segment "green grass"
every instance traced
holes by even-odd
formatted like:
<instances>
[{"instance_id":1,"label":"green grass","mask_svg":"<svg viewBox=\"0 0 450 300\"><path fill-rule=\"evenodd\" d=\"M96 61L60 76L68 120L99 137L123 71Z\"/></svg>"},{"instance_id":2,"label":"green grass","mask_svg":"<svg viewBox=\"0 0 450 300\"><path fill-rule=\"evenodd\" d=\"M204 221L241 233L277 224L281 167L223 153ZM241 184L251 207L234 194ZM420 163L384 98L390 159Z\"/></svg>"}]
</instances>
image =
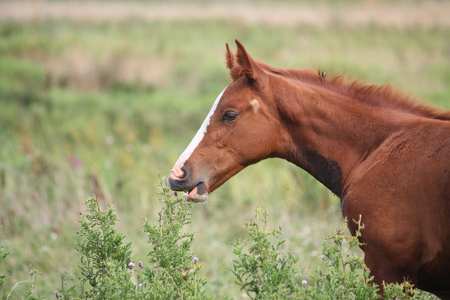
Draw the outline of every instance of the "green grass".
<instances>
[{"instance_id":1,"label":"green grass","mask_svg":"<svg viewBox=\"0 0 450 300\"><path fill-rule=\"evenodd\" d=\"M79 275L77 254L74 249L78 215L85 200L95 194L102 204L113 204L121 221L118 225L135 247L132 257L141 257L148 253L145 237L138 229L143 223L142 218L156 219L159 204L153 200L159 173L167 174L196 131L217 95L230 82L224 63L225 42L233 44L234 38L239 38L253 57L279 67L319 67L329 73L345 73L351 78L378 84L390 82L395 86L431 103L450 109L450 61L448 57L450 34L446 28L411 28L400 30L369 26L356 28L339 25L323 29L303 26L293 27L250 25L220 21L201 22L178 21L159 23L130 20L117 23L38 20L20 23L3 21L0 26L0 239L9 255L0 274L8 275L2 297L6 297L15 283L29 279L30 263L37 271L35 285L40 294L51 297L60 284L60 272L65 271L75 278ZM256 205L267 208L276 224L284 228L287 239L285 246L299 255L302 270L312 269L319 259L320 242L341 220L338 200L316 181L297 168L280 160L267 160L245 170L210 196L207 204L195 206L189 230L196 233L194 251L205 264L203 271L208 283L209 294L239 298L241 294L227 268L232 260L232 242L246 233L242 223L251 218ZM28 283L23 283L14 290L12 296L18 297Z\"/></svg>"}]
</instances>

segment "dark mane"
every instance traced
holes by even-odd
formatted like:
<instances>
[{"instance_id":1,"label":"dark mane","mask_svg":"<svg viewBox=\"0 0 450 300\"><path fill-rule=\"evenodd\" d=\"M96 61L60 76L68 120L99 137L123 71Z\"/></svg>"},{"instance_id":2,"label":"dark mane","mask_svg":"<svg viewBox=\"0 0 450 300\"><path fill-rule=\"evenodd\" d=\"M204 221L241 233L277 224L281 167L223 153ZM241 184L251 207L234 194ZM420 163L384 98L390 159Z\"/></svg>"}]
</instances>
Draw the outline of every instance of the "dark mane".
<instances>
[{"instance_id":1,"label":"dark mane","mask_svg":"<svg viewBox=\"0 0 450 300\"><path fill-rule=\"evenodd\" d=\"M262 68L271 73L299 81L325 87L338 93L344 95L368 105L388 108L394 110L404 111L418 116L435 119L444 120L450 120L450 111L444 111L440 108L422 104L418 104L417 100L408 95L395 90L390 84L378 85L370 85L358 80L349 81L346 77L341 75L328 77L325 72L311 70L297 69L282 69L274 68L261 62L258 63Z\"/></svg>"}]
</instances>

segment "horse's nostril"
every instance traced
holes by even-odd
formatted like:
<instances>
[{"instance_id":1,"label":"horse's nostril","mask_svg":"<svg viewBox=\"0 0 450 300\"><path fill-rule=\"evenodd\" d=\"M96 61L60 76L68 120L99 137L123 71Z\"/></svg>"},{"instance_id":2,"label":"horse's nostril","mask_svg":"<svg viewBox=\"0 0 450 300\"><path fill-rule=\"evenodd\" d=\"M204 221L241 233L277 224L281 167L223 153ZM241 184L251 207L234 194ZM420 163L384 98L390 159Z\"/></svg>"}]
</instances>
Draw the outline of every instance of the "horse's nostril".
<instances>
[{"instance_id":1,"label":"horse's nostril","mask_svg":"<svg viewBox=\"0 0 450 300\"><path fill-rule=\"evenodd\" d=\"M185 173L181 168L175 167L171 170L170 175L170 177L173 179L179 180L184 178L186 174Z\"/></svg>"}]
</instances>

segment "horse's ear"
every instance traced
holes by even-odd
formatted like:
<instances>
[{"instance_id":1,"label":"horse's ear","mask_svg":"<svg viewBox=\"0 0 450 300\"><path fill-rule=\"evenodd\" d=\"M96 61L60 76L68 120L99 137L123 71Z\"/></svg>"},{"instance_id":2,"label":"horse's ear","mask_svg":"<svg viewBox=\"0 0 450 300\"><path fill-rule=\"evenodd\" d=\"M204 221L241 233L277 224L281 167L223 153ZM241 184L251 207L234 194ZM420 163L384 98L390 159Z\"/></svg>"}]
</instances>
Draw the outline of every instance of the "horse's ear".
<instances>
[{"instance_id":1,"label":"horse's ear","mask_svg":"<svg viewBox=\"0 0 450 300\"><path fill-rule=\"evenodd\" d=\"M227 67L230 71L230 76L232 79L233 80L237 80L240 76L240 69L238 65L236 64L236 60L235 56L231 50L228 43L226 43L227 52L226 53L226 65Z\"/></svg>"},{"instance_id":2,"label":"horse's ear","mask_svg":"<svg viewBox=\"0 0 450 300\"><path fill-rule=\"evenodd\" d=\"M265 79L266 75L262 69L258 65L250 56L246 51L244 47L240 41L236 39L235 41L237 45L237 54L236 52L237 62L241 69L240 74L246 76L249 80L251 84L257 81L262 81Z\"/></svg>"},{"instance_id":3,"label":"horse's ear","mask_svg":"<svg viewBox=\"0 0 450 300\"><path fill-rule=\"evenodd\" d=\"M226 64L228 69L232 70L232 69L235 65L235 57L233 53L230 48L228 43L226 43L227 52L226 55Z\"/></svg>"}]
</instances>

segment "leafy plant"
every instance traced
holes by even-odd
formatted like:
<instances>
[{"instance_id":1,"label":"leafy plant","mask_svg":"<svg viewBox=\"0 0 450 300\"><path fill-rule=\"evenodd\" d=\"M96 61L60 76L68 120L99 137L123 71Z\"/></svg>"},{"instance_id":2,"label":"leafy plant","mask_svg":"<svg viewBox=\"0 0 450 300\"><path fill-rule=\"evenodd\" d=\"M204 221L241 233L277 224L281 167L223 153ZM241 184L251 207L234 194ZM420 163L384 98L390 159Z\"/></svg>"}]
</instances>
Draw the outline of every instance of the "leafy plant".
<instances>
[{"instance_id":1,"label":"leafy plant","mask_svg":"<svg viewBox=\"0 0 450 300\"><path fill-rule=\"evenodd\" d=\"M334 230L334 234L323 241L322 250L323 261L321 266L317 270L317 275L312 277L315 282L315 286L309 286L305 288L306 299L437 299L432 295L417 289L410 282L404 282L400 284L385 284L381 287L372 282L373 277L361 258L357 256L353 250L361 245L359 239L361 232L364 228L360 218L358 221L358 229L355 236L347 235L346 229ZM347 227L345 222L343 228Z\"/></svg>"},{"instance_id":2,"label":"leafy plant","mask_svg":"<svg viewBox=\"0 0 450 300\"><path fill-rule=\"evenodd\" d=\"M4 264L6 257L10 254L5 250L3 245L0 245L0 266L2 266ZM5 281L7 277L6 275L0 274L0 297L3 293L3 290Z\"/></svg>"},{"instance_id":3,"label":"leafy plant","mask_svg":"<svg viewBox=\"0 0 450 300\"><path fill-rule=\"evenodd\" d=\"M345 234L346 230L334 230L333 235L325 239L322 246L322 263L310 280L300 278L296 264L300 259L289 252L283 252L281 247L285 242L281 237L281 230L267 231L267 212L257 207L255 219L245 224L249 238L242 243L238 240L234 245L234 254L238 256L233 262L232 272L235 276L236 282L247 294L252 299L324 299L375 299L435 299L434 296L416 289L409 283L383 285L383 293L379 293L381 287L371 282L373 278L362 259L355 254L352 249L360 246L359 238L363 229L360 218L358 222L358 230L355 236Z\"/></svg>"},{"instance_id":4,"label":"leafy plant","mask_svg":"<svg viewBox=\"0 0 450 300\"><path fill-rule=\"evenodd\" d=\"M361 219L358 222L358 230L355 236L350 236L345 234L345 229L338 230L334 230L333 235L324 240L322 246L322 253L323 259L321 267L317 271L317 275L313 277L317 285L307 288L308 294L319 299L335 299L375 299L379 298L377 293L380 288L376 285L369 282L374 278L371 277L368 269L361 258L354 254L351 249L356 248L360 245L359 238L362 230ZM322 295L328 295L327 297Z\"/></svg>"},{"instance_id":5,"label":"leafy plant","mask_svg":"<svg viewBox=\"0 0 450 300\"><path fill-rule=\"evenodd\" d=\"M161 177L160 179L160 186L161 190L159 194L162 198L161 202L163 205L158 215L158 221L152 223L147 220L144 225L144 231L148 234L150 247L149 258L151 267L145 270L146 285L151 286L148 293L148 298L155 299L206 299L207 297L203 288L206 283L204 279L198 276L198 271L203 268L203 265L198 263L198 258L193 256L191 249L195 234L187 232L182 232L183 228L191 222L191 213L189 210L192 205L188 203L182 198L178 198L176 193L171 194Z\"/></svg>"},{"instance_id":6,"label":"leafy plant","mask_svg":"<svg viewBox=\"0 0 450 300\"><path fill-rule=\"evenodd\" d=\"M190 223L190 205L182 198L174 197L160 178L160 192L162 208L155 223L145 219L144 230L148 235L150 247L149 258L149 266L145 266L141 260L136 264L131 259L131 243L124 242L125 236L117 231L114 226L118 220L113 208L109 206L106 211L102 211L97 198L91 198L86 202L87 210L79 221L82 229L78 233L77 249L81 254L80 266L81 271L79 295L77 295L76 286L71 284L72 278L66 274L61 276L62 281L61 290L56 292L56 297L67 299L75 298L92 299L208 299L203 288L207 282L197 274L204 267L191 252L191 247L194 240L194 234L182 232L184 226Z\"/></svg>"},{"instance_id":7,"label":"leafy plant","mask_svg":"<svg viewBox=\"0 0 450 300\"><path fill-rule=\"evenodd\" d=\"M251 299L283 299L295 296L299 293L300 289L296 281L296 277L298 277L298 271L296 267L299 258L290 252L282 252L281 249L285 241L279 239L283 229L267 231L267 217L268 213L264 210L258 207L256 210L255 219L245 224L249 237L250 238L242 243L238 240L234 243L233 253L239 258L233 260L233 266L231 270L236 278L235 282L244 290ZM274 245L270 240L271 236L276 240ZM244 251L248 247L248 252Z\"/></svg>"},{"instance_id":8,"label":"leafy plant","mask_svg":"<svg viewBox=\"0 0 450 300\"><path fill-rule=\"evenodd\" d=\"M112 207L108 207L107 211L102 211L97 198L91 198L86 202L87 210L80 221L82 230L78 234L77 249L81 254L80 266L82 277L82 297L97 299L131 298L134 292L135 286L130 280L131 276L130 271L128 266L131 261L131 243L124 243L125 236L117 231L114 227L118 219ZM85 287L86 282L90 287Z\"/></svg>"}]
</instances>

